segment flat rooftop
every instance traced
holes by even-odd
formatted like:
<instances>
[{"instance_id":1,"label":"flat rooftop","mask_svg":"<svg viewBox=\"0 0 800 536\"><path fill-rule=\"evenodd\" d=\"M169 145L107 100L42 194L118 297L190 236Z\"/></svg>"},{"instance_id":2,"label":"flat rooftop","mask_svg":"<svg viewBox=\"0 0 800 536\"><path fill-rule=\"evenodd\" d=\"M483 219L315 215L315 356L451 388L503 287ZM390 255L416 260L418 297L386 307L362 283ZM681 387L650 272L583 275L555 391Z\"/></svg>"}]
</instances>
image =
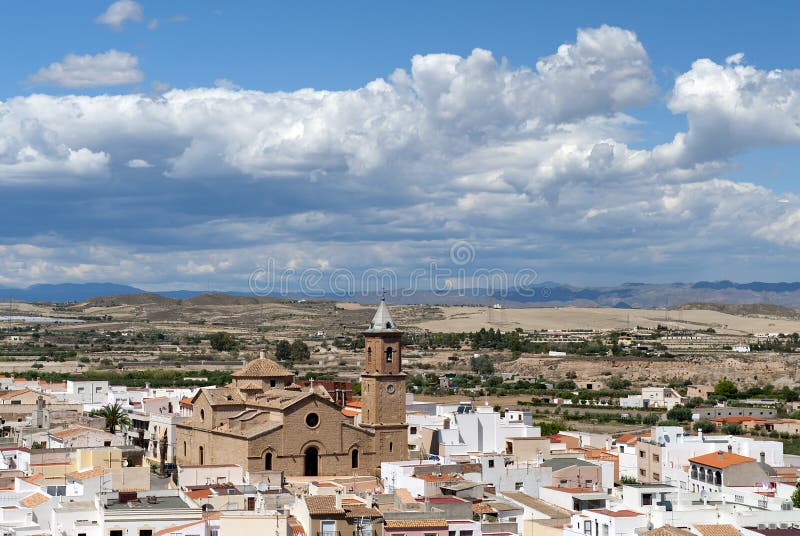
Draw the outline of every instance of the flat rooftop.
<instances>
[{"instance_id":1,"label":"flat rooftop","mask_svg":"<svg viewBox=\"0 0 800 536\"><path fill-rule=\"evenodd\" d=\"M108 499L107 510L148 510L171 509L190 509L190 507L180 496L173 496L157 497L157 503L148 503L146 496L142 496L138 501L130 501L126 503L120 503L115 500Z\"/></svg>"}]
</instances>

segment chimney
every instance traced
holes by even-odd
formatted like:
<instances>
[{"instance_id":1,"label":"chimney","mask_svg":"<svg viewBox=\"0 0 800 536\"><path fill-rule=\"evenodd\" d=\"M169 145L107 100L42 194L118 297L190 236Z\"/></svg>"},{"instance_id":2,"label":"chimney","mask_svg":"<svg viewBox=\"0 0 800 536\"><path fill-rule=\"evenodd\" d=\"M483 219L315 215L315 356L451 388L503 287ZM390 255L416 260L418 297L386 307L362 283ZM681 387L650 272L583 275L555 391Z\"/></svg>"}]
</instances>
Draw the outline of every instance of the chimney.
<instances>
[{"instance_id":1,"label":"chimney","mask_svg":"<svg viewBox=\"0 0 800 536\"><path fill-rule=\"evenodd\" d=\"M720 460L724 458L724 453L722 451L718 451L717 454L718 459L720 459Z\"/></svg>"},{"instance_id":2,"label":"chimney","mask_svg":"<svg viewBox=\"0 0 800 536\"><path fill-rule=\"evenodd\" d=\"M265 352L263 349L259 351L259 358L264 359L266 356Z\"/></svg>"},{"instance_id":3,"label":"chimney","mask_svg":"<svg viewBox=\"0 0 800 536\"><path fill-rule=\"evenodd\" d=\"M342 491L338 489L337 489L335 493L335 505L336 509L341 509L342 507Z\"/></svg>"},{"instance_id":4,"label":"chimney","mask_svg":"<svg viewBox=\"0 0 800 536\"><path fill-rule=\"evenodd\" d=\"M762 464L765 464L765 452L763 451L761 451L759 455L759 459Z\"/></svg>"},{"instance_id":5,"label":"chimney","mask_svg":"<svg viewBox=\"0 0 800 536\"><path fill-rule=\"evenodd\" d=\"M450 419L449 417L445 417L443 421L443 429L449 429L450 427Z\"/></svg>"},{"instance_id":6,"label":"chimney","mask_svg":"<svg viewBox=\"0 0 800 536\"><path fill-rule=\"evenodd\" d=\"M727 449L728 453L732 453L732 445L730 444L728 444Z\"/></svg>"},{"instance_id":7,"label":"chimney","mask_svg":"<svg viewBox=\"0 0 800 536\"><path fill-rule=\"evenodd\" d=\"M702 442L703 440L703 432L702 428L698 428L697 430L697 434L700 441Z\"/></svg>"}]
</instances>

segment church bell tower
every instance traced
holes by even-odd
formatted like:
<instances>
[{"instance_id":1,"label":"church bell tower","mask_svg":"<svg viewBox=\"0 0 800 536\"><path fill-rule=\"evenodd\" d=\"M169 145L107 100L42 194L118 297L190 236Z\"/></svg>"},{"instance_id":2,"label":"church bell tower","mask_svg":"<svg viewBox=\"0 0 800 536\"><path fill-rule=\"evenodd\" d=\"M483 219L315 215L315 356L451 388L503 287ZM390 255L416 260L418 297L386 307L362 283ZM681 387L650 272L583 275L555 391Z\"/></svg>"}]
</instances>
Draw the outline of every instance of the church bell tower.
<instances>
[{"instance_id":1,"label":"church bell tower","mask_svg":"<svg viewBox=\"0 0 800 536\"><path fill-rule=\"evenodd\" d=\"M408 459L408 449L405 399L406 389L405 374L402 370L401 342L402 332L397 329L383 297L368 329L363 332L365 339L365 365L361 376L362 382L362 403L361 426L375 431L374 446L379 461L399 461Z\"/></svg>"}]
</instances>

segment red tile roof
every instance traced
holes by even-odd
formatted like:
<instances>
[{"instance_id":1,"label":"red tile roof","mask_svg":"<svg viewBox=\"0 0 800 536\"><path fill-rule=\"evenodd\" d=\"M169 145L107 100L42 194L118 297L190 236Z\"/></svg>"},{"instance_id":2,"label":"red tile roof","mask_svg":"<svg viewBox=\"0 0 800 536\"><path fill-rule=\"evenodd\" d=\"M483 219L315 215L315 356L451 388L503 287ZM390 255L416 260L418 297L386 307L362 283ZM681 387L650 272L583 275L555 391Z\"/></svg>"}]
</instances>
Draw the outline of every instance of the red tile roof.
<instances>
[{"instance_id":1,"label":"red tile roof","mask_svg":"<svg viewBox=\"0 0 800 536\"><path fill-rule=\"evenodd\" d=\"M755 461L755 459L753 458L733 453L721 451L719 451L695 457L689 459L690 462L719 469L723 469L731 466Z\"/></svg>"}]
</instances>

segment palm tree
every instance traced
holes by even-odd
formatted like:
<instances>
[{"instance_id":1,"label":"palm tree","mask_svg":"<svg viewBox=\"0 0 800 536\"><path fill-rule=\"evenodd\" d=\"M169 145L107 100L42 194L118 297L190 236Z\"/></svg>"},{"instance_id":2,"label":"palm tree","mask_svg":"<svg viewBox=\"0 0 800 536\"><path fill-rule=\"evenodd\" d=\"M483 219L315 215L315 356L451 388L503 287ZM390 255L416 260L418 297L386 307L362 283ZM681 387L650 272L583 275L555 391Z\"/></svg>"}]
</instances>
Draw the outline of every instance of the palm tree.
<instances>
[{"instance_id":1,"label":"palm tree","mask_svg":"<svg viewBox=\"0 0 800 536\"><path fill-rule=\"evenodd\" d=\"M102 416L105 420L105 426L109 433L115 434L118 427L120 429L129 427L131 423L129 417L124 411L123 407L118 403L114 403L113 405L105 406L98 410L95 410L90 413L94 416Z\"/></svg>"}]
</instances>

